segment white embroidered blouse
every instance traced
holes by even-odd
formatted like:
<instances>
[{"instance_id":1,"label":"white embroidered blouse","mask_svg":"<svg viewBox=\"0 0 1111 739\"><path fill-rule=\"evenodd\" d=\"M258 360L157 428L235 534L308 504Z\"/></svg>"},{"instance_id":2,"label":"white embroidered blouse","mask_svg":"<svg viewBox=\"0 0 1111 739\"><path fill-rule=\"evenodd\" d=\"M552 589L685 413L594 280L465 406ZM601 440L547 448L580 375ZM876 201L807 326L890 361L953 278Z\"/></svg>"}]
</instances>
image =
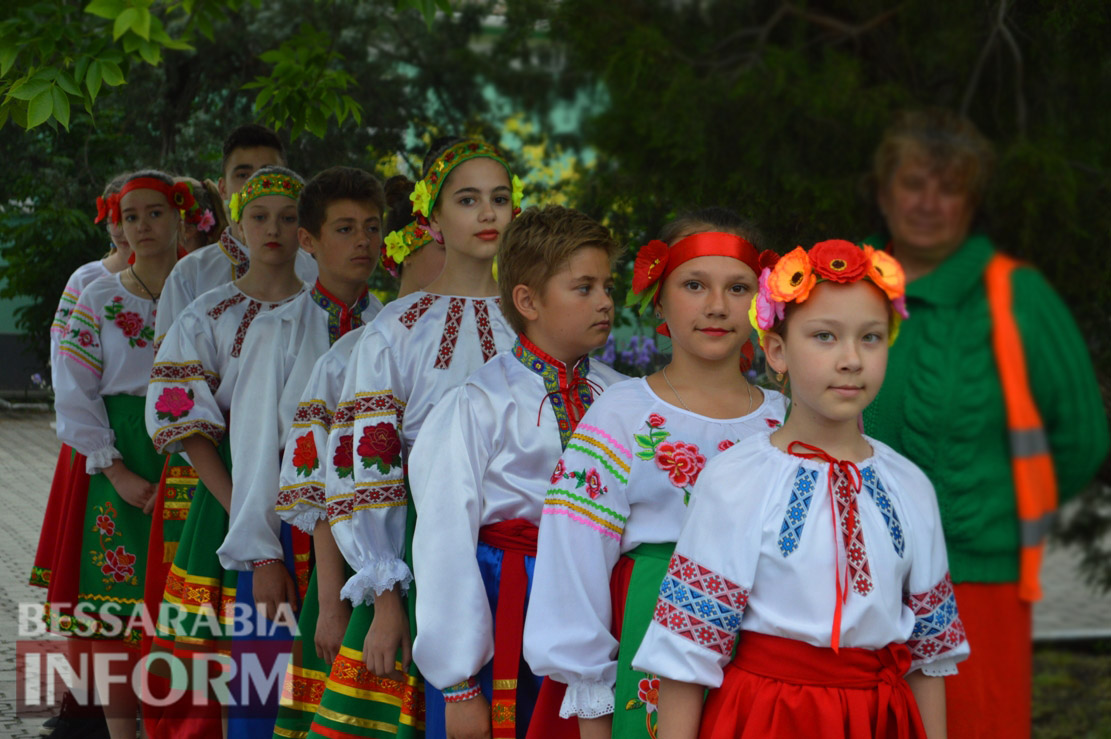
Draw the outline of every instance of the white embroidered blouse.
<instances>
[{"instance_id":1,"label":"white embroidered blouse","mask_svg":"<svg viewBox=\"0 0 1111 739\"><path fill-rule=\"evenodd\" d=\"M242 351L239 378L232 392L230 420L233 489L227 536L217 552L224 569L250 570L254 561L283 557L279 535L280 521L275 510L280 484L281 454L298 402L317 361L342 334L373 319L382 308L381 302L367 291L350 309L318 284L278 309L259 316L250 329Z\"/></svg>"},{"instance_id":2,"label":"white embroidered blouse","mask_svg":"<svg viewBox=\"0 0 1111 739\"><path fill-rule=\"evenodd\" d=\"M81 291L94 280L111 274L100 259L82 265L75 270L68 279L56 309L55 316L50 328L50 355L52 377L58 361L58 350L62 339L66 336L69 318L79 298Z\"/></svg>"},{"instance_id":3,"label":"white embroidered blouse","mask_svg":"<svg viewBox=\"0 0 1111 739\"><path fill-rule=\"evenodd\" d=\"M794 639L816 646L829 647L837 597L835 575L839 567L848 592L842 606L840 646L876 649L904 641L912 654L912 668L933 675L955 674L955 664L968 656L969 648L954 598L935 493L929 480L915 465L884 444L869 438L874 456L857 464L859 491L849 496L849 487L839 488L833 501L828 485L832 465L787 454L771 444L767 433L746 440L713 461L700 477L659 597L655 617L632 663L636 669L677 680L719 687L739 629ZM857 515L841 515L852 510L850 498L855 498Z\"/></svg>"},{"instance_id":4,"label":"white embroidered blouse","mask_svg":"<svg viewBox=\"0 0 1111 739\"><path fill-rule=\"evenodd\" d=\"M525 627L523 655L534 672L568 684L560 715L591 718L614 712L617 642L611 633L610 575L620 555L644 543L669 543L677 540L690 494L706 462L740 440L780 425L787 409L784 395L763 389L764 401L749 415L731 419L712 419L661 401L643 378L619 383L608 389L586 414L552 476L541 521L532 593Z\"/></svg>"},{"instance_id":5,"label":"white embroidered blouse","mask_svg":"<svg viewBox=\"0 0 1111 739\"><path fill-rule=\"evenodd\" d=\"M160 299L160 319L156 327L156 338L159 346L172 325L196 298L208 291L242 277L249 267L248 247L233 236L229 227L221 235L218 241L194 251L177 262L166 281ZM306 251L298 250L295 267L296 274L306 284L311 285L316 281L318 273L316 262Z\"/></svg>"},{"instance_id":6,"label":"white embroidered blouse","mask_svg":"<svg viewBox=\"0 0 1111 739\"><path fill-rule=\"evenodd\" d=\"M501 313L497 298L466 298L418 292L389 304L364 331L352 355L339 406L328 438L327 509L334 539L355 574L345 585L340 595L354 603L372 603L376 595L400 583L405 588L413 577L403 559L407 499L403 470L404 455L414 442L426 416L447 391L460 385L472 372L502 350L510 349L515 337Z\"/></svg>"},{"instance_id":7,"label":"white embroidered blouse","mask_svg":"<svg viewBox=\"0 0 1111 739\"><path fill-rule=\"evenodd\" d=\"M147 395L145 422L157 450L166 453L181 452L181 440L197 433L218 445L225 434L232 393L238 377L242 347L249 327L259 314L273 309L295 298L272 303L262 303L250 298L231 282L226 282L195 299L174 323L160 345L149 379L151 390Z\"/></svg>"},{"instance_id":8,"label":"white embroidered blouse","mask_svg":"<svg viewBox=\"0 0 1111 739\"><path fill-rule=\"evenodd\" d=\"M511 351L501 353L474 372L462 387L448 393L428 416L410 455L410 486L418 515L413 544L414 575L420 592L416 607L417 634L412 653L424 677L440 690L474 676L494 656L493 615L475 556L481 526L519 518L539 525L547 482L578 420L602 390L626 378L603 363L585 358L572 368L544 353L525 338L519 338Z\"/></svg>"},{"instance_id":9,"label":"white embroidered blouse","mask_svg":"<svg viewBox=\"0 0 1111 739\"><path fill-rule=\"evenodd\" d=\"M60 344L55 390L58 438L87 457L86 469L89 474L96 474L122 456L115 446L115 436L109 424L102 396L119 395L145 396L154 355L153 343L156 308L154 301L134 295L123 287L119 275L109 275L95 280L84 288L69 317L66 333Z\"/></svg>"}]
</instances>

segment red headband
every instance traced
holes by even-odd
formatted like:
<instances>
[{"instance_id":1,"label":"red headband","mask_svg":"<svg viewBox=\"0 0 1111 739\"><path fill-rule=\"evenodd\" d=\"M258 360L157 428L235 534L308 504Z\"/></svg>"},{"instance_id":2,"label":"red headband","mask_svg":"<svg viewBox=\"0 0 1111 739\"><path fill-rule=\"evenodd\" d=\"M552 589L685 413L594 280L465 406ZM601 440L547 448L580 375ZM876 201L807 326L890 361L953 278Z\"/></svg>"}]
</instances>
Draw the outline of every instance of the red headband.
<instances>
[{"instance_id":1,"label":"red headband","mask_svg":"<svg viewBox=\"0 0 1111 739\"><path fill-rule=\"evenodd\" d=\"M122 187L119 193L110 195L106 198L98 197L97 202L98 215L93 223L98 223L106 217L110 217L113 224L119 224L122 218L120 204L123 196L132 191L142 189L147 189L161 192L166 198L169 205L180 211L186 211L193 207L195 201L192 192L187 183L181 182L171 185L158 178L150 177L139 177L128 182Z\"/></svg>"}]
</instances>

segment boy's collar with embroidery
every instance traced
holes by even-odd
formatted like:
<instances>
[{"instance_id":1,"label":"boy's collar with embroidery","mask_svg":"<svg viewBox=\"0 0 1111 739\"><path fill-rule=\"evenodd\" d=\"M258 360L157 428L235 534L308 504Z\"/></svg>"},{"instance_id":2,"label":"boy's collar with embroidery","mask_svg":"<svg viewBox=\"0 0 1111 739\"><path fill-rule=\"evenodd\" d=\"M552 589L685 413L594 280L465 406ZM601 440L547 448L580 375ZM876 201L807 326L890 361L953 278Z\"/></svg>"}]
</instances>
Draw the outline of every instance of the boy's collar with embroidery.
<instances>
[{"instance_id":1,"label":"boy's collar with embroidery","mask_svg":"<svg viewBox=\"0 0 1111 739\"><path fill-rule=\"evenodd\" d=\"M318 278L311 291L311 297L314 303L325 310L328 314L329 344L334 344L337 340L350 331L363 325L362 315L368 308L370 304L370 294L366 287L353 306L349 307L341 300L332 294L322 285Z\"/></svg>"}]
</instances>

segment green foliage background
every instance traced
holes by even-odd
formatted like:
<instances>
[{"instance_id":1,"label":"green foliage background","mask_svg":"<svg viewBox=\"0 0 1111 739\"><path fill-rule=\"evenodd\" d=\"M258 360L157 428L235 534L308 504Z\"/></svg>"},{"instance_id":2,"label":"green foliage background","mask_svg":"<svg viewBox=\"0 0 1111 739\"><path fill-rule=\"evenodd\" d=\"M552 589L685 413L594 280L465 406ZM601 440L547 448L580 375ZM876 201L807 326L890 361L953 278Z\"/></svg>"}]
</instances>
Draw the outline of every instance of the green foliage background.
<instances>
[{"instance_id":1,"label":"green foliage background","mask_svg":"<svg viewBox=\"0 0 1111 739\"><path fill-rule=\"evenodd\" d=\"M0 183L0 246L8 262L6 294L31 295L37 301L19 316L36 349L46 350L46 331L57 296L72 268L103 253L108 241L91 223L94 198L107 178L122 170L151 165L197 177L218 177L220 138L233 126L254 117L279 126L291 139L290 164L306 174L340 162L372 168L382 175L415 172L430 137L444 133L476 133L509 145L532 186L530 201L554 200L574 205L605 221L630 246L649 238L680 209L709 204L728 205L752 217L779 251L827 237L862 238L880 227L866 180L871 154L894 109L935 104L965 111L997 145L1000 163L981 220L998 246L1039 266L1069 303L1088 339L1105 389L1111 376L1111 251L1106 247L1111 233L1111 54L1111 6L1104 0L929 2L733 0L469 0L449 4L443 0L246 0L97 0L88 14L61 0L13 0L0 27L0 155L8 167ZM1086 517L1082 536L1096 542L1111 532L1111 516ZM43 125L23 130L41 116L48 97L53 109ZM96 94L91 91L91 61L98 61Z\"/></svg>"}]
</instances>

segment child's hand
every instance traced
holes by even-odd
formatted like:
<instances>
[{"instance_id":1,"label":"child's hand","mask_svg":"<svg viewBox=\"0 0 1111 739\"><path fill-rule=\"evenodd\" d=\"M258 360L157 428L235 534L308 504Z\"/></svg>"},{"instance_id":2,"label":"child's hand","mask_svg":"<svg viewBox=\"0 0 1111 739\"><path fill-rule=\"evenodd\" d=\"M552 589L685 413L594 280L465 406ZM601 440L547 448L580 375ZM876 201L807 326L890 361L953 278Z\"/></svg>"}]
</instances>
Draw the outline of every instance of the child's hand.
<instances>
[{"instance_id":1,"label":"child's hand","mask_svg":"<svg viewBox=\"0 0 1111 739\"><path fill-rule=\"evenodd\" d=\"M445 703L445 726L448 739L490 739L492 735L491 712L491 706L482 693L474 698L458 702Z\"/></svg>"},{"instance_id":2,"label":"child's hand","mask_svg":"<svg viewBox=\"0 0 1111 739\"><path fill-rule=\"evenodd\" d=\"M254 570L252 587L256 608L260 610L268 620L274 621L282 604L288 605L291 609L295 608L297 601L297 594L295 585L289 573L283 563L275 561Z\"/></svg>"},{"instance_id":3,"label":"child's hand","mask_svg":"<svg viewBox=\"0 0 1111 739\"><path fill-rule=\"evenodd\" d=\"M342 599L335 602L326 602L321 598L319 616L317 622L314 640L317 656L329 664L333 663L338 655L352 612L351 605Z\"/></svg>"},{"instance_id":4,"label":"child's hand","mask_svg":"<svg viewBox=\"0 0 1111 739\"><path fill-rule=\"evenodd\" d=\"M117 492L124 501L133 506L142 509L144 513L150 514L156 502L157 485L146 480L128 469L121 459L115 459L110 466L102 470Z\"/></svg>"},{"instance_id":5,"label":"child's hand","mask_svg":"<svg viewBox=\"0 0 1111 739\"><path fill-rule=\"evenodd\" d=\"M404 674L395 667L397 654L399 647L401 651L402 670L407 672L411 659L411 643L408 619L397 587L377 596L374 603L374 617L364 642L363 655L368 670L377 676L400 681L404 679Z\"/></svg>"}]
</instances>

